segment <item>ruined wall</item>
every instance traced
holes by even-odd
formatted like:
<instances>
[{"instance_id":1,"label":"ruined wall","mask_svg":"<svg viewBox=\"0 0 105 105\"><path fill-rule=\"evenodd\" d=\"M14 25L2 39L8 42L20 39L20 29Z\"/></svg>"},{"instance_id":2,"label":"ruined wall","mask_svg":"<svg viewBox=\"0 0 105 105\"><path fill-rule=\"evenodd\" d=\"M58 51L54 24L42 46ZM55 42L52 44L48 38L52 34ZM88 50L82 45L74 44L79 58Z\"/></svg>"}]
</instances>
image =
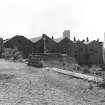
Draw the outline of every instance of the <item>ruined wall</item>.
<instances>
[{"instance_id":1,"label":"ruined wall","mask_svg":"<svg viewBox=\"0 0 105 105\"><path fill-rule=\"evenodd\" d=\"M103 62L103 54L102 49L103 47L102 42L94 41L88 44L88 63L91 64L102 64Z\"/></svg>"}]
</instances>

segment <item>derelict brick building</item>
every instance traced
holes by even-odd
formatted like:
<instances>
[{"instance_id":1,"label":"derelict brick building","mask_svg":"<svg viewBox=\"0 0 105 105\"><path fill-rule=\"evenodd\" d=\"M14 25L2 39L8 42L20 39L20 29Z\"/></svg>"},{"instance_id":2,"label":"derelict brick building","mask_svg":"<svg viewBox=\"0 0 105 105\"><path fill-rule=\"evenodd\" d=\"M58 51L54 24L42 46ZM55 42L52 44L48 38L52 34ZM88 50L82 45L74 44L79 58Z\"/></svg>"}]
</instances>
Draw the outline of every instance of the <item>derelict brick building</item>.
<instances>
[{"instance_id":1,"label":"derelict brick building","mask_svg":"<svg viewBox=\"0 0 105 105\"><path fill-rule=\"evenodd\" d=\"M29 55L30 54L32 53L33 47L33 43L28 39L23 36L17 35L5 41L4 42L4 47L7 48L16 48L20 51L22 52L24 58L27 58Z\"/></svg>"},{"instance_id":2,"label":"derelict brick building","mask_svg":"<svg viewBox=\"0 0 105 105\"><path fill-rule=\"evenodd\" d=\"M78 41L74 43L73 42L72 52L71 56L75 58L79 64L88 64L87 58L88 60L87 55L87 45L85 45L82 41Z\"/></svg>"},{"instance_id":3,"label":"derelict brick building","mask_svg":"<svg viewBox=\"0 0 105 105\"><path fill-rule=\"evenodd\" d=\"M58 44L58 52L64 54L66 54L70 56L75 58L79 64L87 64L87 45L86 45L82 42L80 41L74 42L67 38L65 38L61 40Z\"/></svg>"},{"instance_id":4,"label":"derelict brick building","mask_svg":"<svg viewBox=\"0 0 105 105\"><path fill-rule=\"evenodd\" d=\"M66 54L71 56L71 54L73 46L73 41L72 41L66 37L65 38L61 40L61 41L57 43L57 47L58 53L66 53Z\"/></svg>"},{"instance_id":5,"label":"derelict brick building","mask_svg":"<svg viewBox=\"0 0 105 105\"><path fill-rule=\"evenodd\" d=\"M47 36L48 35L43 34L42 36L37 38L31 39L31 40L33 43L33 52L36 53L44 53L44 51L47 53L56 53L57 51L57 43L52 39Z\"/></svg>"},{"instance_id":6,"label":"derelict brick building","mask_svg":"<svg viewBox=\"0 0 105 105\"><path fill-rule=\"evenodd\" d=\"M103 62L103 53L102 48L103 50L103 46L102 42L100 42L95 40L93 41L88 44L87 45L87 49L88 59L87 59L89 64L102 64Z\"/></svg>"},{"instance_id":7,"label":"derelict brick building","mask_svg":"<svg viewBox=\"0 0 105 105\"><path fill-rule=\"evenodd\" d=\"M96 41L95 40L90 42L86 42L86 44L84 40L82 41L77 40L79 41L72 41L68 38L67 37L65 38L60 40L57 44L58 48L58 52L64 54L66 54L70 56L75 58L77 60L78 64L84 65L85 64L103 64L103 46L102 42Z\"/></svg>"},{"instance_id":8,"label":"derelict brick building","mask_svg":"<svg viewBox=\"0 0 105 105\"><path fill-rule=\"evenodd\" d=\"M8 40L4 41L4 46L7 48L18 48L19 51L22 51L24 59L25 58L27 58L29 54L34 53L57 53L66 54L70 56L75 58L79 64L102 64L103 62L103 53L102 48L103 50L103 46L102 42L96 41L95 40L87 43L84 42L86 41L73 41L68 38L69 37L59 38L61 39L57 42L53 39L44 34L40 37L34 38L30 40L26 38L23 36L21 36L17 35Z\"/></svg>"}]
</instances>

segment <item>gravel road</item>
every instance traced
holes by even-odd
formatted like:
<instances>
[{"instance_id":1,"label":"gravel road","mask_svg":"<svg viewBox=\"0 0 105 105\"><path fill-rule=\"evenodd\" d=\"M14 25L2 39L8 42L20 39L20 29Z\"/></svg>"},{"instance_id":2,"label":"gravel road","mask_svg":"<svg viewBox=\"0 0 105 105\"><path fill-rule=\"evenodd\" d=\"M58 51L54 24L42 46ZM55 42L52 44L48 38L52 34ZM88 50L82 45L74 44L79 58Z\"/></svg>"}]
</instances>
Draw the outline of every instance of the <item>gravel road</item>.
<instances>
[{"instance_id":1,"label":"gravel road","mask_svg":"<svg viewBox=\"0 0 105 105\"><path fill-rule=\"evenodd\" d=\"M27 65L20 63L15 63L2 60L0 60L0 105L105 105L105 90L103 89L98 89L93 83L93 89L90 90L89 87L91 83L85 81L61 74L51 71L47 71L43 69L34 68L32 67L28 67Z\"/></svg>"}]
</instances>

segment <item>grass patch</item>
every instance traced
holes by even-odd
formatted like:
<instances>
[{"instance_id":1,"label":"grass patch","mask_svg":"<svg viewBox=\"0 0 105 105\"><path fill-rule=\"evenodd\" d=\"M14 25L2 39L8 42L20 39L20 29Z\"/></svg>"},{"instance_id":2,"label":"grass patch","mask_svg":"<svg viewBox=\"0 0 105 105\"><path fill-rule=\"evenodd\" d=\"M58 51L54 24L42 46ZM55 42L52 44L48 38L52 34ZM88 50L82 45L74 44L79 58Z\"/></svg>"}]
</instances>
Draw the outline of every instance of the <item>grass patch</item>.
<instances>
[{"instance_id":1,"label":"grass patch","mask_svg":"<svg viewBox=\"0 0 105 105\"><path fill-rule=\"evenodd\" d=\"M15 75L2 74L0 74L0 80L8 80L13 79Z\"/></svg>"},{"instance_id":2,"label":"grass patch","mask_svg":"<svg viewBox=\"0 0 105 105\"><path fill-rule=\"evenodd\" d=\"M89 74L90 72L91 71L87 68L84 68L83 71L84 74Z\"/></svg>"}]
</instances>

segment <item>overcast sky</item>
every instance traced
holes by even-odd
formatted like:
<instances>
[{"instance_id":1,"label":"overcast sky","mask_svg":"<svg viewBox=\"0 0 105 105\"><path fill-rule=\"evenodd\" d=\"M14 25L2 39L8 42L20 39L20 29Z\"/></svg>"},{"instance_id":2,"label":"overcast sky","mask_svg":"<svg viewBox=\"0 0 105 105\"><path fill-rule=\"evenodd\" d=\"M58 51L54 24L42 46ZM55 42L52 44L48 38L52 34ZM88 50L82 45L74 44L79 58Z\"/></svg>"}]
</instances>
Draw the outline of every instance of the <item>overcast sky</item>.
<instances>
[{"instance_id":1,"label":"overcast sky","mask_svg":"<svg viewBox=\"0 0 105 105\"><path fill-rule=\"evenodd\" d=\"M44 33L48 35L48 36L52 36L52 35L57 38L62 36L62 32L66 29L68 30L69 28L71 31L71 38L72 40L74 36L80 39L84 39L85 38L88 36L90 40L100 38L100 40L103 40L103 38L105 30L105 0L0 0L0 36L4 38L8 38L13 36L16 35L23 35L27 37L28 38L30 38L42 35Z\"/></svg>"}]
</instances>

